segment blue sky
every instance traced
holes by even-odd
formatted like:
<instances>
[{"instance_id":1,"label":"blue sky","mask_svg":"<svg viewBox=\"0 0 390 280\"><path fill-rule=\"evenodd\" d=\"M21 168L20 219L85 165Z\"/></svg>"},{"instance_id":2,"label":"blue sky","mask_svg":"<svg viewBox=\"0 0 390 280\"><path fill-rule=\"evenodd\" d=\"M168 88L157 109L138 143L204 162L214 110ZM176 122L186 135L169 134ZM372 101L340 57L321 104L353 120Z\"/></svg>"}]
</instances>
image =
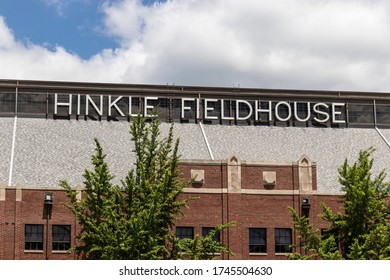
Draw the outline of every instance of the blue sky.
<instances>
[{"instance_id":1,"label":"blue sky","mask_svg":"<svg viewBox=\"0 0 390 280\"><path fill-rule=\"evenodd\" d=\"M54 48L57 45L61 45L69 51L76 54L82 58L86 59L106 48L115 48L119 46L115 38L110 36L104 32L102 5L111 1L91 0L2 0L0 3L0 14L5 18L7 23L12 30L17 40L43 45L50 49ZM154 5L155 0L144 0L140 2L146 6Z\"/></svg>"},{"instance_id":2,"label":"blue sky","mask_svg":"<svg viewBox=\"0 0 390 280\"><path fill-rule=\"evenodd\" d=\"M62 6L51 4L42 0L2 0L0 3L0 14L5 17L8 26L12 29L16 39L23 41L30 41L36 44L45 45L50 48L60 45L64 47L69 51L77 54L83 58L88 58L106 48L113 48L118 47L115 39L105 35L102 30L102 20L103 14L101 10L101 1L74 1L68 4L64 1Z\"/></svg>"},{"instance_id":3,"label":"blue sky","mask_svg":"<svg viewBox=\"0 0 390 280\"><path fill-rule=\"evenodd\" d=\"M0 79L29 79L129 83L223 86L273 88L390 91L390 1L380 0L280 0L276 1L260 0L169 0L163 1L113 0L0 0Z\"/></svg>"}]
</instances>

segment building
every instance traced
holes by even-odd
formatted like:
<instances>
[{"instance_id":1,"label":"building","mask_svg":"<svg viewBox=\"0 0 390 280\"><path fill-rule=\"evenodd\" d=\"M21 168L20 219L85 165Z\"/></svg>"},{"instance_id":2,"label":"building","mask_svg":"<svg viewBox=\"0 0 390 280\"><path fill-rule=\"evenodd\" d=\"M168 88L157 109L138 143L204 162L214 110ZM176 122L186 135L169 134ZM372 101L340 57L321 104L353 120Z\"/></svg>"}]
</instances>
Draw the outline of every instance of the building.
<instances>
[{"instance_id":1,"label":"building","mask_svg":"<svg viewBox=\"0 0 390 280\"><path fill-rule=\"evenodd\" d=\"M291 220L287 207L293 207L302 214L308 215L318 228L327 228L326 224L317 217L323 201L333 208L339 207L338 200L341 194L336 168L346 159L355 160L360 150L372 146L376 147L374 172L389 167L390 111L390 95L386 93L236 88L229 88L159 85L146 85L0 80L0 259L76 259L73 253L66 253L66 249L74 245L78 226L69 210L62 205L66 197L58 182L65 179L77 189L82 189L82 171L90 166L90 157L94 149L93 137L99 138L107 154L107 160L118 181L124 177L134 160L128 131L130 116L140 111L149 118L157 107L164 131L174 122L174 135L180 139L181 166L184 178L196 177L196 181L185 189L183 196L200 196L199 200L190 202L186 218L176 223L177 236L202 235L218 224L234 221L238 224L219 237L236 253L233 257L222 255L221 259L284 259L288 246L295 237L291 229ZM46 214L49 206L51 215Z\"/></svg>"}]
</instances>

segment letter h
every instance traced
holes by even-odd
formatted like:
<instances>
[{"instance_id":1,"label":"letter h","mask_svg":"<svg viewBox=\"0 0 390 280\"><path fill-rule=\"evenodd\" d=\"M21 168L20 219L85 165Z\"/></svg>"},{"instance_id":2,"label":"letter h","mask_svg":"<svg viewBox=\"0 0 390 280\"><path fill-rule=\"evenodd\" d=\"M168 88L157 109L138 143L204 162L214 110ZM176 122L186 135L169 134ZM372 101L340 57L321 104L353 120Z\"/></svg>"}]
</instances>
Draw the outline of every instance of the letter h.
<instances>
[{"instance_id":1,"label":"letter h","mask_svg":"<svg viewBox=\"0 0 390 280\"><path fill-rule=\"evenodd\" d=\"M72 94L69 95L69 101L68 103L64 102L58 102L58 94L55 94L54 107L54 115L57 115L58 107L59 106L68 106L69 108L69 115L73 114L72 113Z\"/></svg>"}]
</instances>

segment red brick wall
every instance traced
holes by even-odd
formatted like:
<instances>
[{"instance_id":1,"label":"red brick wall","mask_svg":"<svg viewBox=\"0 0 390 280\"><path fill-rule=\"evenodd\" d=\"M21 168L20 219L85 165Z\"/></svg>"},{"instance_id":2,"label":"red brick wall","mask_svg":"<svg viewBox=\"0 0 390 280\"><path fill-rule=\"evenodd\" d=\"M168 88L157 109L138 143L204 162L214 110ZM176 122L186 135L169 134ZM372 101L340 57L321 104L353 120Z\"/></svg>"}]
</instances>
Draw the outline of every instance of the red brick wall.
<instances>
[{"instance_id":1,"label":"red brick wall","mask_svg":"<svg viewBox=\"0 0 390 280\"><path fill-rule=\"evenodd\" d=\"M44 205L43 203L45 190L22 190L22 201L16 201L16 189L8 189L6 192L6 200L1 202L5 207L5 217L2 221L2 226L3 230L1 256L2 259L16 259L37 260L46 259L46 241L47 225ZM76 226L76 222L72 214L62 203L67 201L65 192L60 190L51 191L54 197L54 203L52 209L52 215L49 221L48 259L75 259L75 253L53 253L51 249L51 231L52 225L71 225L72 235L71 246L73 246L75 241ZM38 224L44 226L43 243L44 251L25 251L24 246L25 224Z\"/></svg>"},{"instance_id":2,"label":"red brick wall","mask_svg":"<svg viewBox=\"0 0 390 280\"><path fill-rule=\"evenodd\" d=\"M232 193L218 194L192 194L201 198L197 201L189 203L190 208L186 212L187 217L182 221L178 222L177 226L194 226L195 234L201 234L201 226L214 226L218 224L221 216L224 223L235 220L236 226L224 232L223 239L229 246L235 254L231 259L286 259L283 255L275 254L275 228L291 228L292 222L288 206L292 207L301 215L301 202L303 197L309 198L311 208L309 212L312 221L318 229L328 227L327 223L319 218L318 214L322 212L321 204L325 202L333 209L339 209L339 197L330 195L326 196L320 195L299 195L299 171L297 165L276 166L250 165L242 164L241 169L241 189L264 190L261 194ZM184 176L190 178L190 169L205 169L205 184L199 189L220 188L227 190L227 176L226 163L219 166L197 165L193 166L189 165L182 166ZM249 254L249 228L267 228L267 255L261 255ZM276 171L276 185L271 189L264 188L263 181L263 171ZM316 166L312 165L312 178L313 190L317 190L317 181ZM278 190L291 191L291 194L276 194ZM293 196L292 190L296 190ZM216 221L214 225L209 223Z\"/></svg>"},{"instance_id":3,"label":"red brick wall","mask_svg":"<svg viewBox=\"0 0 390 280\"><path fill-rule=\"evenodd\" d=\"M223 181L224 181L226 174L226 165L192 165L186 164L180 166L180 170L183 176L186 180L190 180L191 178L191 170L205 170L205 176L204 183L200 186L203 188L222 188L224 185ZM201 187L195 183L190 185L190 187Z\"/></svg>"},{"instance_id":4,"label":"red brick wall","mask_svg":"<svg viewBox=\"0 0 390 280\"><path fill-rule=\"evenodd\" d=\"M228 192L228 170L226 162L221 162L214 164L202 164L197 162L192 165L187 163L180 166L184 179L189 179L191 169L205 170L205 183L199 186L189 186L189 190L194 189L193 193L183 193L180 198L200 197L188 203L189 209L182 209L186 217L177 221L176 226L193 226L195 234L202 235L202 227L212 227L232 221L236 221L236 226L224 231L221 237L223 242L228 245L236 256L221 255L221 259L286 259L283 255L275 254L274 228L291 228L292 224L288 206L295 208L300 214L302 197L307 197L311 200L310 217L313 223L319 228L325 228L329 226L317 216L322 210L321 204L324 202L334 209L340 208L339 196L325 195L299 195L298 167L294 165L288 166L269 166L241 165L241 184L242 192ZM0 259L46 259L46 219L43 202L45 190L22 189L22 201L16 201L16 189L6 189L6 201L0 201ZM51 249L51 225L71 225L72 233L71 247L75 245L76 240L77 224L72 214L63 204L68 200L63 190L52 190L54 201L51 220L49 222L49 242L48 259L73 259L78 258L74 253L53 253ZM24 230L25 224L44 224L44 250L40 252L29 252L24 250ZM267 228L267 255L249 254L249 228ZM271 189L265 189L263 185L263 171L276 171L276 186ZM313 178L313 189L317 189L316 180L316 169L314 165L312 172Z\"/></svg>"},{"instance_id":5,"label":"red brick wall","mask_svg":"<svg viewBox=\"0 0 390 280\"><path fill-rule=\"evenodd\" d=\"M4 249L4 245L5 243L4 238L5 220L4 212L5 202L1 200L0 201L0 260L4 259L4 253L5 255Z\"/></svg>"},{"instance_id":6,"label":"red brick wall","mask_svg":"<svg viewBox=\"0 0 390 280\"><path fill-rule=\"evenodd\" d=\"M251 166L243 165L241 170L242 174L242 186L241 184L242 189L265 189L263 182L263 171L271 171L276 172L276 185L272 189L281 190L293 190L293 182L292 178L293 172L293 166Z\"/></svg>"},{"instance_id":7,"label":"red brick wall","mask_svg":"<svg viewBox=\"0 0 390 280\"><path fill-rule=\"evenodd\" d=\"M15 259L16 255L14 249L14 245L17 240L16 239L15 234L17 226L15 223L15 216L16 210L15 197L16 191L11 189L12 190L6 190L6 200L1 202L3 205L3 219L1 222L1 226L3 229L3 234L1 247L2 249L2 255L1 253L3 259Z\"/></svg>"}]
</instances>

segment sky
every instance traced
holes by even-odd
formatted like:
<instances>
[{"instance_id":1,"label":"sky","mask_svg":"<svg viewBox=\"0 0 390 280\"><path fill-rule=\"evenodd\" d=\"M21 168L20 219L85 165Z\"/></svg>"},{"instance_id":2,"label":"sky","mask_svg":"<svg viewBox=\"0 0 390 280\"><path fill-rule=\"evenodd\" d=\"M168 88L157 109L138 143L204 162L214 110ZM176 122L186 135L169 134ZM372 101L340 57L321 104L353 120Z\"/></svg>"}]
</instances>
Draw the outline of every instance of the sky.
<instances>
[{"instance_id":1,"label":"sky","mask_svg":"<svg viewBox=\"0 0 390 280\"><path fill-rule=\"evenodd\" d=\"M151 84L171 84L180 85L264 88L376 91L390 92L390 1L380 0L169 0L161 1L139 0L0 0L0 79L13 79Z\"/></svg>"}]
</instances>

